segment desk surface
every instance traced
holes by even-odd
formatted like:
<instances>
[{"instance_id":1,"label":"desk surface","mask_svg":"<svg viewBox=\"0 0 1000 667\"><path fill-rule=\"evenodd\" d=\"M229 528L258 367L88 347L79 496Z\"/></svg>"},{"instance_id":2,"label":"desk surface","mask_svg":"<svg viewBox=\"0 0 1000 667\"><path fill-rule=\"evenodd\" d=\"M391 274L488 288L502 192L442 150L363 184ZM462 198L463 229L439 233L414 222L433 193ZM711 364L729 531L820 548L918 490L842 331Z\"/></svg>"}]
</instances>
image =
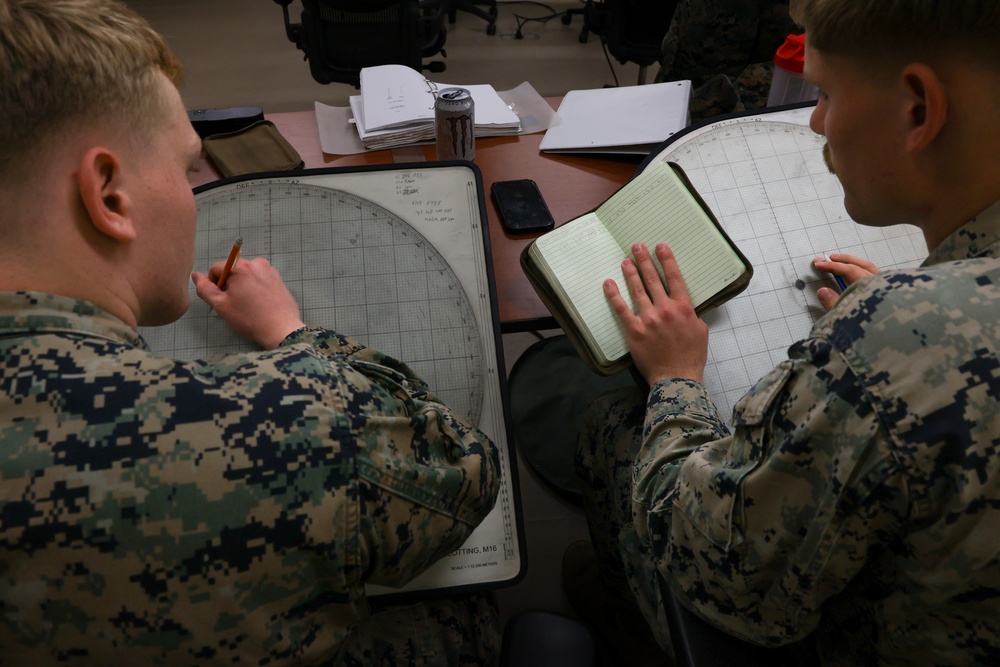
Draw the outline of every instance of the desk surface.
<instances>
[{"instance_id":1,"label":"desk surface","mask_svg":"<svg viewBox=\"0 0 1000 667\"><path fill-rule=\"evenodd\" d=\"M558 225L594 209L625 183L638 166L639 156L612 157L545 154L538 152L543 133L522 136L481 138L476 141L476 162L482 173L486 194L492 182L528 178L536 181ZM487 194L486 206L502 332L509 332L554 327L555 323L522 272L519 262L520 252L536 235L510 236L501 226L497 206ZM321 151L315 112L269 113L267 117L300 154L307 168L338 167L393 163L393 151L384 150L346 156L325 154ZM220 179L218 172L208 162L203 162L191 181L194 186ZM425 160L434 160L435 148L430 145L405 150L422 150ZM549 103L556 109L561 98L548 98Z\"/></svg>"}]
</instances>

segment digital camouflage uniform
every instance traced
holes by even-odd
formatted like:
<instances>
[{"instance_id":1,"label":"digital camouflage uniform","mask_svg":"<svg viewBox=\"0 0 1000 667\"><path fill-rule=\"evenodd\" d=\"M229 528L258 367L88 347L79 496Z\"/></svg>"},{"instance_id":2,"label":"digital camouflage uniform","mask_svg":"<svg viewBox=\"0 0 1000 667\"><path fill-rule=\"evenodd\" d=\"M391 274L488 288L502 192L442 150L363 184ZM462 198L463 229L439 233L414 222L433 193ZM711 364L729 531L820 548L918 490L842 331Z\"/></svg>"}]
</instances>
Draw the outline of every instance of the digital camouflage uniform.
<instances>
[{"instance_id":1,"label":"digital camouflage uniform","mask_svg":"<svg viewBox=\"0 0 1000 667\"><path fill-rule=\"evenodd\" d=\"M662 646L670 646L660 593L665 580L680 600L719 627L756 643L778 645L804 638L827 665L903 664L924 665L1000 665L1000 228L1000 202L949 236L919 268L880 274L853 284L806 338L789 347L789 358L758 382L735 406L731 435L701 384L688 380L662 380L644 397L638 392L601 398L581 431L579 465L595 549L609 590L631 590Z\"/></svg>"},{"instance_id":2,"label":"digital camouflage uniform","mask_svg":"<svg viewBox=\"0 0 1000 667\"><path fill-rule=\"evenodd\" d=\"M184 363L153 355L132 328L89 303L38 293L0 293L0 661L5 665L171 665L484 664L499 647L495 608L486 597L461 598L372 614L364 589L365 582L399 586L460 545L492 507L499 487L499 452L486 436L439 403L405 365L335 333L310 327L292 333L277 350Z\"/></svg>"},{"instance_id":3,"label":"digital camouflage uniform","mask_svg":"<svg viewBox=\"0 0 1000 667\"><path fill-rule=\"evenodd\" d=\"M680 0L662 46L661 66L655 78L656 82L686 80L692 81L691 120L696 122L716 115L765 107L774 68L775 53L788 34L802 31L789 19L789 0Z\"/></svg>"}]
</instances>

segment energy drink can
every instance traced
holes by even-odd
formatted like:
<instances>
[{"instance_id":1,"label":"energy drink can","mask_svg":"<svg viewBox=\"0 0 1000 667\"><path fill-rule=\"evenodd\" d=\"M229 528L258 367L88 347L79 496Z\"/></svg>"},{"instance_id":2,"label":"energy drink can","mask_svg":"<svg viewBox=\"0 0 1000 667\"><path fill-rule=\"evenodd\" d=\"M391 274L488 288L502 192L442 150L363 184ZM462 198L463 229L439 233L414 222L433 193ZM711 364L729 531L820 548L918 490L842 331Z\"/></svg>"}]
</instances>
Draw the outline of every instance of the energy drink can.
<instances>
[{"instance_id":1,"label":"energy drink can","mask_svg":"<svg viewBox=\"0 0 1000 667\"><path fill-rule=\"evenodd\" d=\"M469 91L462 88L447 88L438 92L435 101L435 127L437 160L473 160L475 155L474 116L474 101Z\"/></svg>"}]
</instances>

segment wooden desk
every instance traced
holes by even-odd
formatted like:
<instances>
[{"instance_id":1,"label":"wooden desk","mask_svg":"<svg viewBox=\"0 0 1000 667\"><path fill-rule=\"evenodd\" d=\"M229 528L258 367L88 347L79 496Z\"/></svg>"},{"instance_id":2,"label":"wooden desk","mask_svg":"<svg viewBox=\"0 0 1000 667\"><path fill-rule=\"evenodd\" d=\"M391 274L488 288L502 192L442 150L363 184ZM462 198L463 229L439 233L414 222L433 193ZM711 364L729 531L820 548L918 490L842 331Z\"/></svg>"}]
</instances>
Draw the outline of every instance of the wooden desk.
<instances>
[{"instance_id":1,"label":"wooden desk","mask_svg":"<svg viewBox=\"0 0 1000 667\"><path fill-rule=\"evenodd\" d=\"M496 181L530 178L536 181L558 225L596 207L627 181L638 166L640 156L613 157L540 154L539 147L543 133L522 136L481 138L476 141L476 163L482 172L501 326L504 333L555 327L555 322L524 276L519 263L520 252L535 236L511 236L506 233L500 223L497 207L489 195L490 185ZM327 155L321 151L315 112L270 113L267 117L299 152L307 168L338 167L393 163L393 151L385 150L346 156ZM220 179L218 172L204 161L192 180L194 186ZM422 150L425 160L434 160L435 148L431 145L405 150ZM548 102L556 109L561 98L548 98Z\"/></svg>"}]
</instances>

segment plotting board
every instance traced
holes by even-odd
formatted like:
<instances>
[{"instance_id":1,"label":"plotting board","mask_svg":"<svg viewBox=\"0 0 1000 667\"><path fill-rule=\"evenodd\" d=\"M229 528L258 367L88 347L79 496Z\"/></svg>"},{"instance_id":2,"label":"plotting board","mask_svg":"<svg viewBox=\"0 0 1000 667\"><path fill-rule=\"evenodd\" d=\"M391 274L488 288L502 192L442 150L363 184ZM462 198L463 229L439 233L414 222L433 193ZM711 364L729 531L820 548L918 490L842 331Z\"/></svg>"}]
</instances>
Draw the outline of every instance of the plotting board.
<instances>
[{"instance_id":1,"label":"plotting board","mask_svg":"<svg viewBox=\"0 0 1000 667\"><path fill-rule=\"evenodd\" d=\"M279 271L300 305L304 322L335 330L407 363L439 399L480 427L503 451L503 485L496 507L460 550L438 562L402 591L470 587L520 577L523 548L519 536L512 447L508 445L499 336L480 180L470 166L433 164L426 166L305 171L289 176L257 176L211 184L195 192L198 214L195 269L206 272L211 264L227 257L237 236L243 237L243 258L266 257ZM139 330L152 350L184 361L258 348L237 336L195 293L192 284L190 310L174 325ZM373 594L401 592L395 589L370 587Z\"/></svg>"},{"instance_id":2,"label":"plotting board","mask_svg":"<svg viewBox=\"0 0 1000 667\"><path fill-rule=\"evenodd\" d=\"M478 326L466 291L442 255L411 225L379 205L343 191L301 183L252 182L205 191L198 198L199 227L196 266L204 268L227 255L237 235L241 236L249 255L266 257L280 272L301 308L303 321L342 332L375 349L406 362L445 403L477 424L481 415L483 395L483 351ZM257 346L240 338L196 296L187 315L174 325L143 332L149 344L159 350L169 350L174 358L192 360L220 353L255 350Z\"/></svg>"},{"instance_id":3,"label":"plotting board","mask_svg":"<svg viewBox=\"0 0 1000 667\"><path fill-rule=\"evenodd\" d=\"M842 252L868 258L883 270L917 265L928 255L922 233L913 226L869 227L852 222L843 206L843 187L825 166L821 152L825 139L808 129L812 106L779 112L740 116L697 126L669 140L644 163L644 167L661 160L679 163L727 232L753 265L755 273L747 290L704 316L710 328L706 387L723 416L729 419L734 404L757 380L786 358L788 345L807 336L814 322L825 313L814 294L823 284L836 288L830 277L813 269L812 258L825 253Z\"/></svg>"}]
</instances>

